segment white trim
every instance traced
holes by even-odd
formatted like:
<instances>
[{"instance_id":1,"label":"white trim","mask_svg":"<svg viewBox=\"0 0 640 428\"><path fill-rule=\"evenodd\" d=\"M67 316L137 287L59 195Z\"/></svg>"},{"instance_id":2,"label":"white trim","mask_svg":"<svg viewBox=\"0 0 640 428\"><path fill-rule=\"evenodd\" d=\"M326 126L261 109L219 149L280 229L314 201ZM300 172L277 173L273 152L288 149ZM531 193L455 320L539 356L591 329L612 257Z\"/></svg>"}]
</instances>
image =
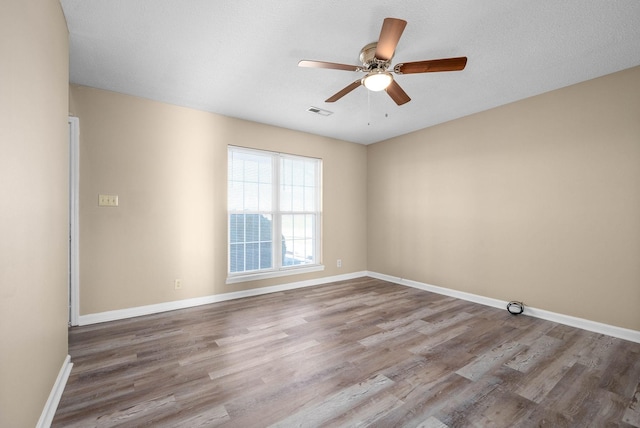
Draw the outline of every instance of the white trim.
<instances>
[{"instance_id":1,"label":"white trim","mask_svg":"<svg viewBox=\"0 0 640 428\"><path fill-rule=\"evenodd\" d=\"M68 379L73 365L70 361L70 356L67 355L60 370L40 417L36 425L36 428L46 428L50 427Z\"/></svg>"},{"instance_id":2,"label":"white trim","mask_svg":"<svg viewBox=\"0 0 640 428\"><path fill-rule=\"evenodd\" d=\"M69 265L70 323L73 326L77 326L79 317L79 300L80 296L79 277L79 172L79 119L76 117L68 117L69 130L70 134L69 149L69 226L70 230L69 251Z\"/></svg>"},{"instance_id":3,"label":"white trim","mask_svg":"<svg viewBox=\"0 0 640 428\"><path fill-rule=\"evenodd\" d=\"M584 319L527 306L524 313L526 315L602 334L638 343L640 343L640 331L633 330L601 323ZM468 301L502 309L506 309L507 302L474 294L436 286L406 279L373 272L367 272L367 275L374 278L439 294L445 295Z\"/></svg>"},{"instance_id":4,"label":"white trim","mask_svg":"<svg viewBox=\"0 0 640 428\"><path fill-rule=\"evenodd\" d=\"M214 295L150 305L110 311L79 316L79 325L86 325L129 318L174 310L187 308L230 300L307 287L325 284L333 282L349 280L366 276L368 275L365 271L347 274L334 276L296 282L279 285Z\"/></svg>"},{"instance_id":5,"label":"white trim","mask_svg":"<svg viewBox=\"0 0 640 428\"><path fill-rule=\"evenodd\" d=\"M339 281L349 280L366 276L443 295L449 296L476 303L505 310L508 302L500 300L410 280L369 271L362 271L353 273L272 286L182 300L131 308L79 316L79 325L86 325L135 317L236 299L301 288ZM630 341L640 343L640 331L623 328L527 306L524 315L530 316Z\"/></svg>"},{"instance_id":6,"label":"white trim","mask_svg":"<svg viewBox=\"0 0 640 428\"><path fill-rule=\"evenodd\" d=\"M265 279L286 276L305 273L315 272L324 270L324 265L311 265L313 266L304 267L284 268L280 270L271 271L252 274L244 274L228 276L226 280L226 284L231 284L244 282Z\"/></svg>"}]
</instances>

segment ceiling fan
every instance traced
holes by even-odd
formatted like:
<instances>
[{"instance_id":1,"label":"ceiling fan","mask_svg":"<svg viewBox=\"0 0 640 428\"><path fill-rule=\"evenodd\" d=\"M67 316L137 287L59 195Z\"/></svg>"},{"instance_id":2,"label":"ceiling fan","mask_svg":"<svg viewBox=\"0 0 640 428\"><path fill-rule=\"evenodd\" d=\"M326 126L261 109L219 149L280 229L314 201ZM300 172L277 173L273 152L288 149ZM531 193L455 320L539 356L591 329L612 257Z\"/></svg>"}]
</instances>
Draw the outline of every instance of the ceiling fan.
<instances>
[{"instance_id":1,"label":"ceiling fan","mask_svg":"<svg viewBox=\"0 0 640 428\"><path fill-rule=\"evenodd\" d=\"M378 41L368 44L362 48L359 58L363 65L351 65L320 61L308 60L303 60L298 63L299 67L321 68L361 72L367 73L364 77L355 81L324 101L327 102L335 102L361 85L372 91L378 91L385 90L397 105L402 105L412 100L394 79L390 71L398 75L419 73L463 70L467 62L467 57L460 57L430 60L396 64L391 71L389 68L397 45L407 23L405 20L393 18L385 18L382 27Z\"/></svg>"}]
</instances>

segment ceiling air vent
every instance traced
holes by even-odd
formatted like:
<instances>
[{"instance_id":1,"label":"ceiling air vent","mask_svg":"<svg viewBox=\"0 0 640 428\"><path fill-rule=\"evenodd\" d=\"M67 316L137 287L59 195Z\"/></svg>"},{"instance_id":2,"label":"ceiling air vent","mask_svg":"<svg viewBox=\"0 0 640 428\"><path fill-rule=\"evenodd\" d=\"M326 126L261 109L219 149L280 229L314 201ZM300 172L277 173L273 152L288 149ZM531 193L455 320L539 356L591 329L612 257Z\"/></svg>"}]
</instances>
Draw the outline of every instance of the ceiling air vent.
<instances>
[{"instance_id":1,"label":"ceiling air vent","mask_svg":"<svg viewBox=\"0 0 640 428\"><path fill-rule=\"evenodd\" d=\"M333 114L333 112L316 107L312 106L308 108L307 111L313 113L323 116L328 116L332 114Z\"/></svg>"}]
</instances>

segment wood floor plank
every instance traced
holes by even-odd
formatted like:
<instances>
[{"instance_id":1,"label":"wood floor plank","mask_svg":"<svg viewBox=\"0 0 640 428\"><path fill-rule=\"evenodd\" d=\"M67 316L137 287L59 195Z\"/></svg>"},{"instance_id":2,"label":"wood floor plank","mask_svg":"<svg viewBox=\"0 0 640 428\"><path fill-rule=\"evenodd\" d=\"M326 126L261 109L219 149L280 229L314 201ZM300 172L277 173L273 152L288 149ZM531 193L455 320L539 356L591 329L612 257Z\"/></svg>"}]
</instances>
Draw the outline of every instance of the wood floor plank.
<instances>
[{"instance_id":1,"label":"wood floor plank","mask_svg":"<svg viewBox=\"0 0 640 428\"><path fill-rule=\"evenodd\" d=\"M446 328L433 329L423 328L418 331L423 335L419 343L409 349L410 352L417 354L424 354L429 352L430 350L455 338L469 330L469 326L465 324L459 324Z\"/></svg>"},{"instance_id":2,"label":"wood floor plank","mask_svg":"<svg viewBox=\"0 0 640 428\"><path fill-rule=\"evenodd\" d=\"M563 343L561 340L545 335L526 349L516 355L509 361L505 364L511 368L526 373L530 371L540 361L546 361L551 356L555 354L556 349L560 347Z\"/></svg>"},{"instance_id":3,"label":"wood floor plank","mask_svg":"<svg viewBox=\"0 0 640 428\"><path fill-rule=\"evenodd\" d=\"M391 390L396 396L404 402L402 406L379 419L376 426L385 427L402 427L417 426L432 417L436 417L439 411L473 384L470 381L454 373L448 373L426 382L413 384L403 383Z\"/></svg>"},{"instance_id":4,"label":"wood floor plank","mask_svg":"<svg viewBox=\"0 0 640 428\"><path fill-rule=\"evenodd\" d=\"M506 342L481 355L468 364L456 371L456 373L470 380L476 380L486 373L495 368L500 366L504 362L522 349L524 346L516 342Z\"/></svg>"},{"instance_id":5,"label":"wood floor plank","mask_svg":"<svg viewBox=\"0 0 640 428\"><path fill-rule=\"evenodd\" d=\"M207 428L220 426L229 421L230 418L223 405L212 406L206 405L199 408L193 407L194 406L182 408L177 412L165 418L158 418L152 426L160 428L173 428L177 426L182 426L192 428Z\"/></svg>"},{"instance_id":6,"label":"wood floor plank","mask_svg":"<svg viewBox=\"0 0 640 428\"><path fill-rule=\"evenodd\" d=\"M368 427L374 425L383 417L387 414L399 408L403 403L392 394L383 391L358 404L343 412L336 412L333 418L323 423L323 427Z\"/></svg>"},{"instance_id":7,"label":"wood floor plank","mask_svg":"<svg viewBox=\"0 0 640 428\"><path fill-rule=\"evenodd\" d=\"M410 312L407 316L385 321L376 325L383 330L392 330L401 326L409 324L415 321L421 320L426 317L435 314L435 309L429 307L425 307L415 311Z\"/></svg>"},{"instance_id":8,"label":"wood floor plank","mask_svg":"<svg viewBox=\"0 0 640 428\"><path fill-rule=\"evenodd\" d=\"M604 426L607 420L621 419L624 412L624 404L619 396L598 387L600 372L589 368L581 364L575 363L566 374L541 403L542 407L564 415L569 420L575 425L579 424L597 426ZM587 403L601 403L597 406L584 405Z\"/></svg>"},{"instance_id":9,"label":"wood floor plank","mask_svg":"<svg viewBox=\"0 0 640 428\"><path fill-rule=\"evenodd\" d=\"M321 426L327 421L340 414L344 413L348 410L382 390L390 386L394 382L382 375L375 375L375 376L362 382L347 387L335 394L312 406L306 407L276 423L270 426L274 428L286 428L294 426L299 427L314 427Z\"/></svg>"},{"instance_id":10,"label":"wood floor plank","mask_svg":"<svg viewBox=\"0 0 640 428\"><path fill-rule=\"evenodd\" d=\"M367 337L358 341L364 346L368 347L382 343L386 342L404 334L418 330L422 327L427 324L425 321L419 319L410 322L409 324L399 326L390 330L386 330Z\"/></svg>"},{"instance_id":11,"label":"wood floor plank","mask_svg":"<svg viewBox=\"0 0 640 428\"><path fill-rule=\"evenodd\" d=\"M640 427L640 383L638 383L634 395L624 413L623 418L623 422L630 424L637 427Z\"/></svg>"},{"instance_id":12,"label":"wood floor plank","mask_svg":"<svg viewBox=\"0 0 640 428\"><path fill-rule=\"evenodd\" d=\"M452 428L462 426L514 427L559 426L575 427L594 426L640 427L640 344L625 341L497 309L366 277L329 284L269 294L147 316L69 329L69 351L74 365L53 421L53 427L184 427L347 426Z\"/></svg>"},{"instance_id":13,"label":"wood floor plank","mask_svg":"<svg viewBox=\"0 0 640 428\"><path fill-rule=\"evenodd\" d=\"M546 394L554 388L574 365L583 346L588 340L590 333L581 331L579 334L568 336L567 340L562 342L562 346L556 348L553 355L547 355L528 371L525 377L522 385L517 388L515 392L526 398L539 403L545 398Z\"/></svg>"},{"instance_id":14,"label":"wood floor plank","mask_svg":"<svg viewBox=\"0 0 640 428\"><path fill-rule=\"evenodd\" d=\"M600 386L612 392L622 396L630 396L636 389L637 384L640 379L640 350L636 347L630 349L623 343L618 341L615 351L605 364L606 366L602 373Z\"/></svg>"},{"instance_id":15,"label":"wood floor plank","mask_svg":"<svg viewBox=\"0 0 640 428\"><path fill-rule=\"evenodd\" d=\"M333 394L366 378L360 374L358 368L351 363L343 362L300 376L295 379L281 378L279 382L271 382L256 388L247 389L244 393L228 401L225 406L232 417L234 426L265 426L276 423L301 409L315 406Z\"/></svg>"},{"instance_id":16,"label":"wood floor plank","mask_svg":"<svg viewBox=\"0 0 640 428\"><path fill-rule=\"evenodd\" d=\"M436 418L432 416L431 416L424 421L420 422L417 426L417 428L449 428L448 425L447 425L440 421Z\"/></svg>"}]
</instances>

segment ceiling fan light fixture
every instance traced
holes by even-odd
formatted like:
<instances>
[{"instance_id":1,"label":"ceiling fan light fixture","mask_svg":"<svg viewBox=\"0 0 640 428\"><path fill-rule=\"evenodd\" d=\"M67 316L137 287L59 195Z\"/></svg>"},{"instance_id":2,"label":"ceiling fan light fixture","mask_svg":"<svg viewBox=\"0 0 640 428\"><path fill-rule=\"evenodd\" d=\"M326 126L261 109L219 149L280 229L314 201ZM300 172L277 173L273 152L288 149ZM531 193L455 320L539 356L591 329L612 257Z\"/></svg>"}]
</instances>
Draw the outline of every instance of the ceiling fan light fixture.
<instances>
[{"instance_id":1,"label":"ceiling fan light fixture","mask_svg":"<svg viewBox=\"0 0 640 428\"><path fill-rule=\"evenodd\" d=\"M392 75L388 72L379 70L377 71L373 71L366 75L363 80L363 83L366 88L372 91L381 91L387 88L391 83L393 79Z\"/></svg>"}]
</instances>

